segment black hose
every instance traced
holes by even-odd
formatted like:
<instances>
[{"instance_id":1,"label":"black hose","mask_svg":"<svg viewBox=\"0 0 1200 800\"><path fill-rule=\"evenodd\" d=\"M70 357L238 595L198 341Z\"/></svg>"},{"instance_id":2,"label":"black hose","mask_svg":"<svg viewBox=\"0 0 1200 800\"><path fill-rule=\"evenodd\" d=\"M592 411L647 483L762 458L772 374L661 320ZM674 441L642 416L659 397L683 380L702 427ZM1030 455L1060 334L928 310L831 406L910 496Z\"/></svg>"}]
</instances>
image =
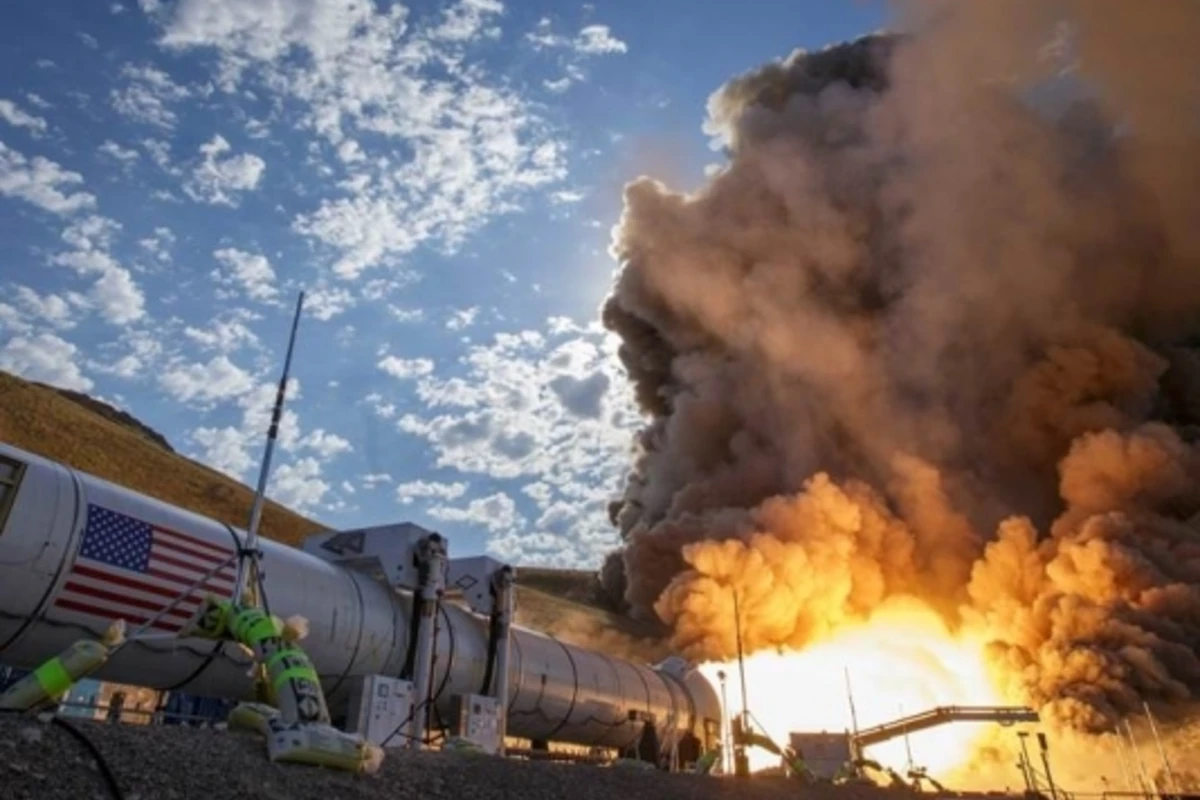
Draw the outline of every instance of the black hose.
<instances>
[{"instance_id":1,"label":"black hose","mask_svg":"<svg viewBox=\"0 0 1200 800\"><path fill-rule=\"evenodd\" d=\"M487 649L485 673L483 679L480 694L486 695L490 692L493 680L499 643L502 632L502 626L499 614L493 612L490 618L489 633L489 639ZM508 698L502 698L502 702L506 702Z\"/></svg>"},{"instance_id":2,"label":"black hose","mask_svg":"<svg viewBox=\"0 0 1200 800\"><path fill-rule=\"evenodd\" d=\"M441 683L431 697L434 713L441 718L436 706L436 701L440 699L450 679L456 651L454 632L450 618L443 605L439 601L436 608L435 621L439 615L445 619L449 645L448 649L446 666ZM435 644L438 628L435 623Z\"/></svg>"},{"instance_id":3,"label":"black hose","mask_svg":"<svg viewBox=\"0 0 1200 800\"><path fill-rule=\"evenodd\" d=\"M53 716L50 723L61 727L84 746L91 754L97 765L105 782L110 795L116 800L124 800L124 796L117 782L115 777L103 755L91 739L78 728L57 716Z\"/></svg>"},{"instance_id":4,"label":"black hose","mask_svg":"<svg viewBox=\"0 0 1200 800\"><path fill-rule=\"evenodd\" d=\"M406 650L405 661L399 675L402 680L413 680L418 633L420 628L422 600L416 592L411 597L411 608L409 630L409 637Z\"/></svg>"},{"instance_id":5,"label":"black hose","mask_svg":"<svg viewBox=\"0 0 1200 800\"><path fill-rule=\"evenodd\" d=\"M56 715L50 718L50 723L66 730L71 736L84 745L96 763L110 795L116 800L124 800L124 796L115 777L103 755L90 738L75 726ZM34 712L23 709L0 708L0 714L30 715L36 719Z\"/></svg>"},{"instance_id":6,"label":"black hose","mask_svg":"<svg viewBox=\"0 0 1200 800\"><path fill-rule=\"evenodd\" d=\"M447 659L448 663L441 682L436 691L431 691L429 695L413 704L409 713L381 743L381 748L397 736L412 740L413 736L400 732L411 721L417 713L432 711L437 720L439 726L445 727L438 710L436 703L441 697L449 680L455 652L455 642L452 629L448 628L450 632ZM441 603L436 601L434 636L436 640L437 630L436 621L439 615L445 618L449 626L449 617ZM412 681L411 672L412 664L407 678L402 671L400 678L404 680ZM415 642L415 627L414 633L410 638L410 642ZM414 610L416 606L414 597Z\"/></svg>"}]
</instances>

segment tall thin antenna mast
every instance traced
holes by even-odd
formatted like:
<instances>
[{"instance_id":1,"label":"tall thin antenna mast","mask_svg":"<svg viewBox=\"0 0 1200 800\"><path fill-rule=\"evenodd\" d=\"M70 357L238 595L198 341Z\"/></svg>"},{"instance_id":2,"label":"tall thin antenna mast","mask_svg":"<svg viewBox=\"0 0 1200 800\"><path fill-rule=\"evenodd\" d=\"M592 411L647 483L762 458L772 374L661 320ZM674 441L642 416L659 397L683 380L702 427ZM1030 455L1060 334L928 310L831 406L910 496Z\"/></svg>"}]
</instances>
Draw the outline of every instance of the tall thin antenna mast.
<instances>
[{"instance_id":1,"label":"tall thin antenna mast","mask_svg":"<svg viewBox=\"0 0 1200 800\"><path fill-rule=\"evenodd\" d=\"M1157 723L1148 703L1149 702L1143 701L1143 707L1150 724L1151 730L1157 745L1166 773L1167 778L1170 784L1170 789L1176 793L1180 793L1180 786L1169 761L1159 734Z\"/></svg>"},{"instance_id":2,"label":"tall thin antenna mast","mask_svg":"<svg viewBox=\"0 0 1200 800\"><path fill-rule=\"evenodd\" d=\"M301 316L305 292L300 291L293 320L282 374L279 382L265 449L249 519L243 555L249 556L252 561L251 568L258 572L258 530L260 523L273 452L278 435L299 321ZM239 573L234 598L241 598L248 580L250 571L243 561L243 566Z\"/></svg>"},{"instance_id":3,"label":"tall thin antenna mast","mask_svg":"<svg viewBox=\"0 0 1200 800\"><path fill-rule=\"evenodd\" d=\"M741 717L740 732L743 736L735 736L734 772L735 776L744 778L749 776L749 763L745 751L744 744L740 741L749 730L750 726L750 714L748 706L748 699L747 682L744 664L740 616L740 606L738 593L736 587L731 587L733 591L735 619L735 630L743 707Z\"/></svg>"},{"instance_id":4,"label":"tall thin antenna mast","mask_svg":"<svg viewBox=\"0 0 1200 800\"><path fill-rule=\"evenodd\" d=\"M1127 743L1124 738L1124 734L1119 729L1115 732L1116 740L1115 747L1125 783L1125 788L1134 794L1137 787L1129 766L1126 760L1125 747Z\"/></svg>"},{"instance_id":5,"label":"tall thin antenna mast","mask_svg":"<svg viewBox=\"0 0 1200 800\"><path fill-rule=\"evenodd\" d=\"M855 704L852 689L850 675L848 665L844 665L844 670L847 693L848 700L851 717L853 734L857 737L859 730Z\"/></svg>"},{"instance_id":6,"label":"tall thin antenna mast","mask_svg":"<svg viewBox=\"0 0 1200 800\"><path fill-rule=\"evenodd\" d=\"M747 684L744 664L740 617L740 611L738 593L735 586L733 591L735 618L735 630L743 706L742 713L743 728L747 728L749 717Z\"/></svg>"},{"instance_id":7,"label":"tall thin antenna mast","mask_svg":"<svg viewBox=\"0 0 1200 800\"><path fill-rule=\"evenodd\" d=\"M1140 779L1141 786L1146 797L1149 798L1152 793L1157 793L1157 789L1149 777L1146 771L1144 762L1138 749L1136 740L1128 718L1124 718L1123 722L1128 738L1129 745Z\"/></svg>"},{"instance_id":8,"label":"tall thin antenna mast","mask_svg":"<svg viewBox=\"0 0 1200 800\"><path fill-rule=\"evenodd\" d=\"M908 765L907 767L909 772L913 771L915 767L911 746L907 724L904 730L904 741ZM902 719L904 715L904 708L903 703L899 703L897 708Z\"/></svg>"}]
</instances>

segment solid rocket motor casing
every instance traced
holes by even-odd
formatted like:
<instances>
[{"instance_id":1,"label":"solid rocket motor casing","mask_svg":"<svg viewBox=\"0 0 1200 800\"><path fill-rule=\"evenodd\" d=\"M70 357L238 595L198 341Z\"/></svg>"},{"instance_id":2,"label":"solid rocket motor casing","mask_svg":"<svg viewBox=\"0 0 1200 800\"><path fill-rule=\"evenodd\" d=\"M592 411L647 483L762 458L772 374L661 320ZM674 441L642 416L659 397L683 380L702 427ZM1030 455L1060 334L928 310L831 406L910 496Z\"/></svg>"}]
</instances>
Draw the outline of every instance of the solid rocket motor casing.
<instances>
[{"instance_id":1,"label":"solid rocket motor casing","mask_svg":"<svg viewBox=\"0 0 1200 800\"><path fill-rule=\"evenodd\" d=\"M55 604L69 579L72 564L79 552L90 504L190 537L199 546L237 548L244 538L240 530L126 489L36 455L0 443L0 478L10 472L16 485L0 484L0 663L31 669L84 635L100 636L117 614L102 612L128 599L155 600L136 591L90 586L89 612ZM679 674L617 659L514 626L512 631L507 733L522 738L609 747L628 747L638 740L643 717L655 720L660 736L692 731L704 742L719 727L720 707L713 686L692 668ZM286 545L261 539L266 592L273 615L301 615L309 621L309 633L302 644L319 672L333 713L345 707L355 676L400 674L408 645L412 597L360 572L343 568ZM248 656L233 646L196 639L162 639L129 643L96 674L95 678L205 696L250 699L253 695ZM433 683L436 713L449 721L454 695L480 692L487 660L487 620L446 602L439 620ZM130 630L142 620L130 619Z\"/></svg>"}]
</instances>

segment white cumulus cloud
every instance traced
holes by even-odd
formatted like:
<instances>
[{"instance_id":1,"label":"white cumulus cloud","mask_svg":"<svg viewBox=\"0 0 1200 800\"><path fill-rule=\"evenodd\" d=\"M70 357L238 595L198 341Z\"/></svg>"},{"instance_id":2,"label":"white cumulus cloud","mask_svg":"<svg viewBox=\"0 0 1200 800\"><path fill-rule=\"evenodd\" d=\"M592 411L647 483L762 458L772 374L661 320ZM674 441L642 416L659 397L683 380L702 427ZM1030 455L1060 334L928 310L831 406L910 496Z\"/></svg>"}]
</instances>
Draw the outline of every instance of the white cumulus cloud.
<instances>
[{"instance_id":1,"label":"white cumulus cloud","mask_svg":"<svg viewBox=\"0 0 1200 800\"><path fill-rule=\"evenodd\" d=\"M25 111L14 102L8 99L0 98L0 118L11 126L29 129L35 136L46 132L48 125L45 119Z\"/></svg>"},{"instance_id":2,"label":"white cumulus cloud","mask_svg":"<svg viewBox=\"0 0 1200 800\"><path fill-rule=\"evenodd\" d=\"M305 457L288 464L284 464L275 469L268 482L267 494L273 499L292 509L306 511L319 505L330 488L330 484L322 477L321 465L315 458Z\"/></svg>"},{"instance_id":3,"label":"white cumulus cloud","mask_svg":"<svg viewBox=\"0 0 1200 800\"><path fill-rule=\"evenodd\" d=\"M247 448L244 434L235 427L214 428L202 427L192 431L191 438L204 448L203 459L209 466L236 478L240 478L255 464Z\"/></svg>"},{"instance_id":4,"label":"white cumulus cloud","mask_svg":"<svg viewBox=\"0 0 1200 800\"><path fill-rule=\"evenodd\" d=\"M391 475L387 473L368 473L361 477L362 484L368 488L374 488L384 483L389 483L393 480Z\"/></svg>"},{"instance_id":5,"label":"white cumulus cloud","mask_svg":"<svg viewBox=\"0 0 1200 800\"><path fill-rule=\"evenodd\" d=\"M595 24L585 26L573 37L554 32L552 20L543 16L531 32L526 33L525 38L536 50L556 53L559 66L563 73L560 77L544 80L543 85L549 92L564 93L571 85L587 80L587 74L584 64L587 60L598 56L627 53L627 44L614 36L607 25Z\"/></svg>"},{"instance_id":6,"label":"white cumulus cloud","mask_svg":"<svg viewBox=\"0 0 1200 800\"><path fill-rule=\"evenodd\" d=\"M407 379L420 377L432 374L434 367L433 361L425 358L403 359L392 355L388 355L380 360L377 365L380 370L396 378Z\"/></svg>"},{"instance_id":7,"label":"white cumulus cloud","mask_svg":"<svg viewBox=\"0 0 1200 800\"><path fill-rule=\"evenodd\" d=\"M478 306L454 310L449 316L445 324L446 328L453 331L457 331L462 330L474 324L480 310Z\"/></svg>"},{"instance_id":8,"label":"white cumulus cloud","mask_svg":"<svg viewBox=\"0 0 1200 800\"><path fill-rule=\"evenodd\" d=\"M264 256L230 247L218 249L212 253L221 266L210 274L220 285L238 287L251 299L267 302L277 299L279 292L275 285L276 275L268 259Z\"/></svg>"},{"instance_id":9,"label":"white cumulus cloud","mask_svg":"<svg viewBox=\"0 0 1200 800\"><path fill-rule=\"evenodd\" d=\"M140 153L136 150L132 148L127 148L111 140L107 140L97 149L101 154L113 159L124 166L129 166L140 159Z\"/></svg>"},{"instance_id":10,"label":"white cumulus cloud","mask_svg":"<svg viewBox=\"0 0 1200 800\"><path fill-rule=\"evenodd\" d=\"M93 382L83 374L76 360L81 354L76 346L53 334L41 333L33 336L16 336L11 338L0 347L0 368L25 378L72 390L87 391L93 387Z\"/></svg>"},{"instance_id":11,"label":"white cumulus cloud","mask_svg":"<svg viewBox=\"0 0 1200 800\"><path fill-rule=\"evenodd\" d=\"M578 52L588 54L607 54L626 53L628 49L626 43L613 36L608 25L588 25L581 29L573 44Z\"/></svg>"},{"instance_id":12,"label":"white cumulus cloud","mask_svg":"<svg viewBox=\"0 0 1200 800\"><path fill-rule=\"evenodd\" d=\"M19 198L52 213L64 215L95 206L96 197L88 192L77 191L73 188L83 183L83 177L79 173L65 169L57 163L38 155L30 159L0 141L0 194Z\"/></svg>"},{"instance_id":13,"label":"white cumulus cloud","mask_svg":"<svg viewBox=\"0 0 1200 800\"><path fill-rule=\"evenodd\" d=\"M416 499L436 499L446 501L455 500L462 497L468 489L468 485L463 482L435 482L419 480L398 484L395 492L398 502L404 505L412 504Z\"/></svg>"},{"instance_id":14,"label":"white cumulus cloud","mask_svg":"<svg viewBox=\"0 0 1200 800\"><path fill-rule=\"evenodd\" d=\"M83 304L98 311L110 323L123 326L146 317L145 297L130 271L117 262L109 251L113 239L121 226L111 219L94 214L75 219L63 232L62 237L73 249L55 254L50 259L51 264L72 268L82 277L95 277Z\"/></svg>"},{"instance_id":15,"label":"white cumulus cloud","mask_svg":"<svg viewBox=\"0 0 1200 800\"><path fill-rule=\"evenodd\" d=\"M171 262L171 249L177 240L175 235L170 228L163 226L156 226L152 235L139 240L138 244L159 262Z\"/></svg>"},{"instance_id":16,"label":"white cumulus cloud","mask_svg":"<svg viewBox=\"0 0 1200 800\"><path fill-rule=\"evenodd\" d=\"M433 518L448 522L464 523L497 533L507 532L524 523L524 518L520 515L512 498L502 492L497 492L490 495L472 500L464 506L435 506L426 512Z\"/></svg>"},{"instance_id":17,"label":"white cumulus cloud","mask_svg":"<svg viewBox=\"0 0 1200 800\"><path fill-rule=\"evenodd\" d=\"M42 320L57 328L66 329L74 327L76 323L76 315L70 302L63 297L55 294L40 295L34 290L26 286L17 286L15 293L15 299L29 314Z\"/></svg>"},{"instance_id":18,"label":"white cumulus cloud","mask_svg":"<svg viewBox=\"0 0 1200 800\"><path fill-rule=\"evenodd\" d=\"M581 327L566 319L552 318L543 332L497 333L491 343L472 346L450 375L433 374L417 379L415 393L425 410L396 415L397 428L424 441L435 452L435 468L455 470L464 475L482 475L494 482L524 481L520 492L537 506L537 520L528 528L493 530L488 546L491 552L530 564L552 559L562 564L594 565L613 544L613 530L607 518L607 503L620 488L637 415L630 396L617 396L610 390L621 374L615 342L595 325ZM461 508L441 518L454 521L468 512Z\"/></svg>"},{"instance_id":19,"label":"white cumulus cloud","mask_svg":"<svg viewBox=\"0 0 1200 800\"><path fill-rule=\"evenodd\" d=\"M327 459L342 453L349 452L353 449L349 441L342 437L319 428L318 427L300 439L299 447L313 450L323 457Z\"/></svg>"},{"instance_id":20,"label":"white cumulus cloud","mask_svg":"<svg viewBox=\"0 0 1200 800\"><path fill-rule=\"evenodd\" d=\"M266 167L265 161L257 155L249 154L227 155L233 147L218 133L208 142L198 147L202 159L193 169L183 188L185 193L194 200L210 204L235 207L240 203L240 194L256 189Z\"/></svg>"},{"instance_id":21,"label":"white cumulus cloud","mask_svg":"<svg viewBox=\"0 0 1200 800\"><path fill-rule=\"evenodd\" d=\"M305 297L304 312L319 320L327 321L345 312L354 306L355 302L353 294L346 288L334 286L320 285L308 291Z\"/></svg>"},{"instance_id":22,"label":"white cumulus cloud","mask_svg":"<svg viewBox=\"0 0 1200 800\"><path fill-rule=\"evenodd\" d=\"M505 5L497 0L462 0L444 10L443 22L431 31L431 38L459 42L468 41L478 37L497 38L500 34L499 26L489 25L492 18L503 13Z\"/></svg>"},{"instance_id":23,"label":"white cumulus cloud","mask_svg":"<svg viewBox=\"0 0 1200 800\"><path fill-rule=\"evenodd\" d=\"M254 387L254 379L250 373L234 364L225 354L215 356L206 363L196 362L178 364L168 369L159 379L160 385L176 400L186 403L210 404L216 401L226 400L244 395Z\"/></svg>"},{"instance_id":24,"label":"white cumulus cloud","mask_svg":"<svg viewBox=\"0 0 1200 800\"><path fill-rule=\"evenodd\" d=\"M172 106L182 100L191 96L191 90L174 82L167 73L153 66L126 64L121 71L121 76L125 83L121 88L113 89L110 94L110 103L117 112L134 121L166 129L173 128L178 118Z\"/></svg>"},{"instance_id":25,"label":"white cumulus cloud","mask_svg":"<svg viewBox=\"0 0 1200 800\"><path fill-rule=\"evenodd\" d=\"M333 183L339 190L293 218L293 229L330 252L333 274L349 280L369 269L396 266L400 258L426 244L454 253L469 236L495 217L518 209L523 198L565 176L566 147L537 107L474 51L475 43L499 35L495 21L504 8L497 0L462 0L418 16L402 3L385 7L369 2L317 3L307 0L279 0L270 3L227 0L183 0L153 17L164 29L159 43L174 51L206 50L218 55L217 82L226 92L263 90L282 93L305 109L303 124L326 142L333 166L319 164L321 170L345 170L345 179Z\"/></svg>"},{"instance_id":26,"label":"white cumulus cloud","mask_svg":"<svg viewBox=\"0 0 1200 800\"><path fill-rule=\"evenodd\" d=\"M208 326L203 328L188 326L184 328L183 335L203 348L224 353L232 353L244 347L254 347L259 345L259 338L246 324L248 314L235 312L219 315L210 322Z\"/></svg>"}]
</instances>

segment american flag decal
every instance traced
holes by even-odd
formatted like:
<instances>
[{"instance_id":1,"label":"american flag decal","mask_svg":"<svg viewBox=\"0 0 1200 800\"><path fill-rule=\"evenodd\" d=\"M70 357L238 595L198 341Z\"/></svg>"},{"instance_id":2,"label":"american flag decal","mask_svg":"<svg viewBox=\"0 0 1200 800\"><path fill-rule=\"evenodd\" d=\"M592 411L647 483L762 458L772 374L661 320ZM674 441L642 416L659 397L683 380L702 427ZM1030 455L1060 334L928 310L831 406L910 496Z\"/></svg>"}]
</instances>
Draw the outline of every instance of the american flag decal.
<instances>
[{"instance_id":1,"label":"american flag decal","mask_svg":"<svg viewBox=\"0 0 1200 800\"><path fill-rule=\"evenodd\" d=\"M132 625L141 625L165 609L203 575L232 557L235 551L232 541L222 546L89 503L85 528L78 552L63 587L53 606L111 620L123 619ZM231 561L194 589L151 627L177 633L198 608L206 593L230 599L235 585L236 565Z\"/></svg>"}]
</instances>

